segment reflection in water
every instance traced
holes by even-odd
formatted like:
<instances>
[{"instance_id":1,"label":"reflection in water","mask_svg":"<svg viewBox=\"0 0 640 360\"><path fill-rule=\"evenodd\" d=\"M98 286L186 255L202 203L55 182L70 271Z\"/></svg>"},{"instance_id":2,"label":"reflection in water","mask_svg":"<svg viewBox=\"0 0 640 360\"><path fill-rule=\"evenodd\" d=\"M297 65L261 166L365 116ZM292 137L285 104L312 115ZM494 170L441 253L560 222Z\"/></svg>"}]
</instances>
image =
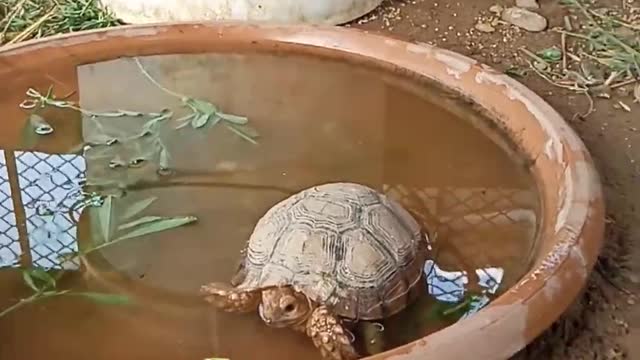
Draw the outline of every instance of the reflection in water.
<instances>
[{"instance_id":1,"label":"reflection in water","mask_svg":"<svg viewBox=\"0 0 640 360\"><path fill-rule=\"evenodd\" d=\"M36 152L15 152L16 168L19 175L20 194L27 222L26 224L33 266L48 268L64 268L69 270L79 268L78 259L69 261L63 260L65 254L75 253L78 249L75 219L79 216L81 209L76 205L83 199L82 190L79 180L83 175L85 170L85 161L81 155L47 154Z\"/></svg>"},{"instance_id":2,"label":"reflection in water","mask_svg":"<svg viewBox=\"0 0 640 360\"><path fill-rule=\"evenodd\" d=\"M465 271L447 271L443 270L432 260L427 260L424 267L425 278L427 285L428 293L439 302L457 304L464 301L469 283L469 278ZM500 268L487 268L485 269L475 269L476 275L479 280L477 284L481 289L481 294L472 294L476 296L471 303L471 307L461 318L465 318L480 310L489 303L500 287L504 274L504 270Z\"/></svg>"},{"instance_id":3,"label":"reflection in water","mask_svg":"<svg viewBox=\"0 0 640 360\"><path fill-rule=\"evenodd\" d=\"M77 261L69 262L60 260L62 255L76 252L78 248L76 240L76 225L71 217L73 213L77 217L81 209L71 209L82 197L82 190L77 180L84 172L85 163L82 156L74 155L48 154L37 152L16 152L12 153L1 151L0 166L0 192L3 215L0 219L2 226L2 246L0 250L0 257L3 266L18 266L26 250L29 254L25 259L29 259L29 265L49 269L61 268L70 269L77 269L79 265ZM25 221L22 225L26 231L27 251L21 244L16 213L20 213ZM20 200L19 209L14 209L11 181L17 181L13 189L20 189L20 195L15 197ZM11 167L17 171L11 175L8 171L7 158L14 162Z\"/></svg>"},{"instance_id":4,"label":"reflection in water","mask_svg":"<svg viewBox=\"0 0 640 360\"><path fill-rule=\"evenodd\" d=\"M0 150L0 184L0 267L8 267L19 266L19 261L22 251L19 240L19 237L11 192L7 167L5 163L4 151Z\"/></svg>"},{"instance_id":5,"label":"reflection in water","mask_svg":"<svg viewBox=\"0 0 640 360\"><path fill-rule=\"evenodd\" d=\"M30 294L15 266L71 269L61 287L132 295L140 306L125 308L105 307L73 297L47 299L45 304L28 305L0 320L0 335L7 340L0 349L0 359L200 359L214 356L236 360L255 359L258 350L262 359L318 359L318 353L300 334L268 328L255 313L239 316L213 312L195 295L200 285L213 281L229 282L242 249L256 222L270 207L289 195L273 188L298 190L327 181L354 181L381 190L402 203L431 233L433 256L424 266L426 280L421 298L396 317L382 320L386 346L397 346L452 324L451 319L433 321L428 315L437 302L456 305L473 294L474 300L463 316L469 316L514 283L526 271L537 228L538 198L528 172L476 129L435 103L450 101L421 86L416 90L403 79L384 78L376 71L295 56L202 54L190 56L151 56L143 62L152 76L168 88L217 103L223 111L247 115L262 137L257 148L224 131L186 127L177 132L173 122L159 133L178 174L200 174L200 185L168 183L175 176L158 176L154 156L140 166L111 168L112 159L128 165L148 152L148 138L90 149L81 155L50 155L91 138L129 138L147 123L144 117L88 118L50 111L55 132L32 151L2 153L0 173L0 276L6 277L0 303L5 307ZM88 184L104 184L120 196L112 205L121 212L145 199L158 198L142 215L176 216L195 215L199 221L194 225L148 235L99 251L94 262L64 263L64 255L94 241L92 212L83 211L83 189L80 185L85 178ZM120 109L155 112L167 107L181 117L179 100L165 94L147 80L129 58L81 66L69 87L77 91L81 107L98 111ZM235 187L206 186L208 182L241 184ZM54 332L33 323L60 324ZM58 138L64 146L48 149ZM16 144L0 144L1 149L17 148ZM66 349L71 337L79 346ZM226 173L218 177L210 172L221 169ZM3 106L12 109L17 103L7 101ZM32 86L20 83L15 88Z\"/></svg>"}]
</instances>

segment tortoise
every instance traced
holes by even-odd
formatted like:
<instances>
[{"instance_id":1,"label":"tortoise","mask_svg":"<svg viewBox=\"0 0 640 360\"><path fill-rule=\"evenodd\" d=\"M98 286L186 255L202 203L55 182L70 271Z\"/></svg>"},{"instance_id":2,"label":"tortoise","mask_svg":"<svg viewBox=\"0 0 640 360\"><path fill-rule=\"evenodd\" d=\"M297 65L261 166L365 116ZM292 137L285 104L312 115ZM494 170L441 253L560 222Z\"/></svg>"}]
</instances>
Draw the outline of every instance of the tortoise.
<instances>
[{"instance_id":1,"label":"tortoise","mask_svg":"<svg viewBox=\"0 0 640 360\"><path fill-rule=\"evenodd\" d=\"M226 312L244 313L257 310L263 321L271 327L289 327L307 334L325 359L344 360L359 358L349 335L348 325L360 320L378 320L396 314L417 297L422 276L422 269L427 256L427 234L410 214L395 201L367 186L345 182L325 184L308 188L276 204L257 222L231 284L213 283L201 287L205 301Z\"/></svg>"}]
</instances>

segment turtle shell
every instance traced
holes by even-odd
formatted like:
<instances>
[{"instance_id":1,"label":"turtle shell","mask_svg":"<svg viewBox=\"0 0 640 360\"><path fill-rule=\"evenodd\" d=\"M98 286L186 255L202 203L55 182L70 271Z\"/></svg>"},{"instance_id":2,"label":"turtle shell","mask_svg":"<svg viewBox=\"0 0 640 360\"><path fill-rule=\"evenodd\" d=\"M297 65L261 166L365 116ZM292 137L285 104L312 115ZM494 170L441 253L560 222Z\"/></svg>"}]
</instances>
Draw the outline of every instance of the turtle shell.
<instances>
[{"instance_id":1,"label":"turtle shell","mask_svg":"<svg viewBox=\"0 0 640 360\"><path fill-rule=\"evenodd\" d=\"M396 202L366 186L350 183L331 183L310 188L292 196L273 206L258 222L250 238L242 268L241 282L236 286L246 289L290 285L318 303L329 306L335 314L346 318L369 320L384 318L394 314L401 310L414 298L416 286L421 283L422 268L426 257L426 235L412 216Z\"/></svg>"}]
</instances>

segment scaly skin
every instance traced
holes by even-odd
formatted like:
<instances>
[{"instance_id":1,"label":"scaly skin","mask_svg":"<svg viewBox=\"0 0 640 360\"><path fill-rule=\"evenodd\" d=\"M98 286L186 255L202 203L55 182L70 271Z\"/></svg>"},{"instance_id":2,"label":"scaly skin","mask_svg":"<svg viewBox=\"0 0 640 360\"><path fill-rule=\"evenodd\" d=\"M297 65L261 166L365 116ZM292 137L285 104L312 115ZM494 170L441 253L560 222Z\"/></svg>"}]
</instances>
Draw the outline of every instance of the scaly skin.
<instances>
[{"instance_id":1,"label":"scaly skin","mask_svg":"<svg viewBox=\"0 0 640 360\"><path fill-rule=\"evenodd\" d=\"M314 344L320 351L322 355L325 359L338 360L351 360L358 359L359 357L352 345L350 339L341 323L339 319L334 316L325 306L320 306L314 310L307 323L306 333L312 340Z\"/></svg>"},{"instance_id":2,"label":"scaly skin","mask_svg":"<svg viewBox=\"0 0 640 360\"><path fill-rule=\"evenodd\" d=\"M202 286L200 290L205 296L205 300L216 307L227 312L236 313L248 313L257 309L261 301L261 290L248 291L240 290L231 287L225 284L216 283L212 283L207 285Z\"/></svg>"},{"instance_id":3,"label":"scaly skin","mask_svg":"<svg viewBox=\"0 0 640 360\"><path fill-rule=\"evenodd\" d=\"M258 309L260 316L268 326L281 328L288 327L307 334L321 353L324 359L331 360L353 360L359 358L339 318L333 315L326 306L319 306L302 294L289 286L250 290L243 290L231 287L225 284L214 283L201 287L201 291L205 296L205 300L223 311L239 313L249 312Z\"/></svg>"}]
</instances>

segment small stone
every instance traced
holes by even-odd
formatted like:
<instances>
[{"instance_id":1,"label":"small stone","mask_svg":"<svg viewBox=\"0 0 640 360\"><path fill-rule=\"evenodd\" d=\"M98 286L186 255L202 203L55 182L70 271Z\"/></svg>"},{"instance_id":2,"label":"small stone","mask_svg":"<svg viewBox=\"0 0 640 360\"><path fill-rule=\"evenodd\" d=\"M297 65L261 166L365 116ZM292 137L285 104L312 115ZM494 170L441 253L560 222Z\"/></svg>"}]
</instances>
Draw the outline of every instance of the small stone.
<instances>
[{"instance_id":1,"label":"small stone","mask_svg":"<svg viewBox=\"0 0 640 360\"><path fill-rule=\"evenodd\" d=\"M537 9L540 7L537 1L538 0L516 0L516 6L520 8L527 9Z\"/></svg>"},{"instance_id":2,"label":"small stone","mask_svg":"<svg viewBox=\"0 0 640 360\"><path fill-rule=\"evenodd\" d=\"M627 304L630 305L634 305L636 304L636 300L635 302L634 298L631 297L627 299Z\"/></svg>"},{"instance_id":3,"label":"small stone","mask_svg":"<svg viewBox=\"0 0 640 360\"><path fill-rule=\"evenodd\" d=\"M531 32L540 32L546 29L548 24L547 19L541 15L528 10L515 7L511 7L504 10L502 14L502 20L506 22Z\"/></svg>"},{"instance_id":4,"label":"small stone","mask_svg":"<svg viewBox=\"0 0 640 360\"><path fill-rule=\"evenodd\" d=\"M490 33L495 31L495 28L491 25L487 23L478 23L474 26L476 30L487 33Z\"/></svg>"}]
</instances>

